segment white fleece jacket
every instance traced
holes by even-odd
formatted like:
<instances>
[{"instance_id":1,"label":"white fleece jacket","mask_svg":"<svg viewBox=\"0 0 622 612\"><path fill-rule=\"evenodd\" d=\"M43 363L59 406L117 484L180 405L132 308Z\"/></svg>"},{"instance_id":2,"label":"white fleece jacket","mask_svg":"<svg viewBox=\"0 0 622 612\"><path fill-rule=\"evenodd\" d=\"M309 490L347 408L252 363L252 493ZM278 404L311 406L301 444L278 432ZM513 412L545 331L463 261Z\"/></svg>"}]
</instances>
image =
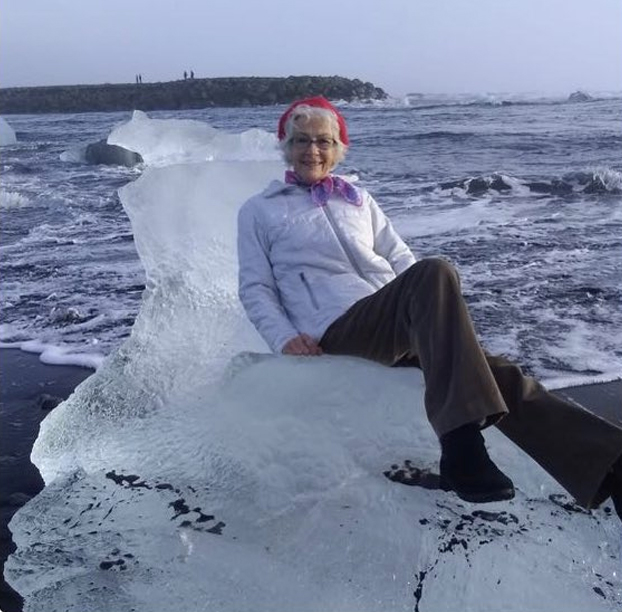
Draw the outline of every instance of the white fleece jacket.
<instances>
[{"instance_id":1,"label":"white fleece jacket","mask_svg":"<svg viewBox=\"0 0 622 612\"><path fill-rule=\"evenodd\" d=\"M301 333L307 333L318 341L332 322L348 310L357 301L375 292L413 264L416 258L396 232L376 202L365 190L361 190L363 201L361 206L350 204L338 196L332 197L324 207L313 204L308 189L274 180L264 191L248 200L238 213L239 295L248 317L274 352L280 352L287 341Z\"/></svg>"}]
</instances>

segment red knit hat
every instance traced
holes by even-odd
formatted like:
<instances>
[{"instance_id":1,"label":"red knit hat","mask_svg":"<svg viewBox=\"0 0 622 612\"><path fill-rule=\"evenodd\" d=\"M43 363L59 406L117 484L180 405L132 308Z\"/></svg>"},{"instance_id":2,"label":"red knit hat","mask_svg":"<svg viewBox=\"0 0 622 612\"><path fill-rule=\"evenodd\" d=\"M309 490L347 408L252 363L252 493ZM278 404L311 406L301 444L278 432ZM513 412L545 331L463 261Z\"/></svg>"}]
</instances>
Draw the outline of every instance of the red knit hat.
<instances>
[{"instance_id":1,"label":"red knit hat","mask_svg":"<svg viewBox=\"0 0 622 612\"><path fill-rule=\"evenodd\" d=\"M339 112L328 100L321 96L304 99L293 102L283 114L280 119L278 125L278 139L282 141L285 137L285 125L292 112L299 106L308 106L322 108L329 110L335 115L339 126L339 133L341 142L345 145L349 145L349 140L347 130L346 123L343 117Z\"/></svg>"}]
</instances>

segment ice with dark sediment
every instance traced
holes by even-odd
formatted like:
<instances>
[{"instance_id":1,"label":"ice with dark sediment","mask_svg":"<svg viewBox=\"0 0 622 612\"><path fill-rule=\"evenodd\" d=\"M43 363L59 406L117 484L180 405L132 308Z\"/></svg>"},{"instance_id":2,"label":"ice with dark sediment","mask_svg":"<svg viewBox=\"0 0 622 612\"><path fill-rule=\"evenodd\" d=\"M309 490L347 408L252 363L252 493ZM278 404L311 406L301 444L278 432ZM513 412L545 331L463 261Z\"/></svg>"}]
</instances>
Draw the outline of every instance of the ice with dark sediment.
<instances>
[{"instance_id":1,"label":"ice with dark sediment","mask_svg":"<svg viewBox=\"0 0 622 612\"><path fill-rule=\"evenodd\" d=\"M621 607L619 522L607 507L590 513L579 510L548 475L494 430L487 435L495 459L515 479L517 498L483 507L466 504L450 493L394 484L382 472L406 459L423 468L437 468L438 443L425 418L422 377L418 370L389 368L352 358L325 357L318 359L271 356L245 317L237 298L235 220L240 203L284 170L271 144L260 160L199 160L186 150L178 155L186 162L147 168L139 179L120 190L147 280L141 307L129 338L43 422L32 456L47 487L16 514L10 526L18 549L7 562L6 577L25 599L26 610L251 610L413 610L518 611L533 609L613 612ZM149 150L128 136L125 146L149 158ZM193 148L204 159L207 149L203 141ZM227 147L245 146L230 134Z\"/></svg>"}]
</instances>

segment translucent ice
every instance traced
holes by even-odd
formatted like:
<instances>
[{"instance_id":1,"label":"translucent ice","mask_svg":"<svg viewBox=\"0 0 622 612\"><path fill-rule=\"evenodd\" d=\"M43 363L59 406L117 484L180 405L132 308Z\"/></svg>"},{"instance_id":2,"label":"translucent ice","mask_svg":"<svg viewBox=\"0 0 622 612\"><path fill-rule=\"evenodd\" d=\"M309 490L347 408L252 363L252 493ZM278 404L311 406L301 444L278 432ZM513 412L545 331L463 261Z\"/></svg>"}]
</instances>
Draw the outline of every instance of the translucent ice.
<instances>
[{"instance_id":1,"label":"translucent ice","mask_svg":"<svg viewBox=\"0 0 622 612\"><path fill-rule=\"evenodd\" d=\"M6 121L4 118L0 117L0 146L3 146L13 144L17 142L15 131L13 129Z\"/></svg>"},{"instance_id":2,"label":"translucent ice","mask_svg":"<svg viewBox=\"0 0 622 612\"><path fill-rule=\"evenodd\" d=\"M262 130L252 129L240 134L230 134L217 129L202 121L167 119L151 119L143 111L134 111L132 119L114 129L108 137L108 144L118 145L140 154L147 165L165 165L181 162L221 160L280 160L275 137Z\"/></svg>"}]
</instances>

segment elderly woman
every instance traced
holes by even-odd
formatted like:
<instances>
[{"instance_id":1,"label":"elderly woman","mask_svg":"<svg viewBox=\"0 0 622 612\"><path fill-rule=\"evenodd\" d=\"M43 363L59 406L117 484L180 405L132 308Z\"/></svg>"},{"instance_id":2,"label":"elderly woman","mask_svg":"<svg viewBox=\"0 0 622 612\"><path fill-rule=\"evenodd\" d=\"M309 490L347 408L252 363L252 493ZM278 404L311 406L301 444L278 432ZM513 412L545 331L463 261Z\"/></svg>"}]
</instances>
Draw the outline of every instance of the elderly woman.
<instances>
[{"instance_id":1,"label":"elderly woman","mask_svg":"<svg viewBox=\"0 0 622 612\"><path fill-rule=\"evenodd\" d=\"M621 476L622 430L552 395L533 379L524 376L517 366L501 358L488 356L481 348L462 294L457 271L443 259L424 259L418 262L370 194L346 178L331 173L344 156L349 143L346 123L337 109L321 96L294 102L279 120L278 135L286 162L292 169L242 206L238 218L239 294L248 317L275 353L316 356L323 353L358 356L389 365L412 365L422 368L426 386L425 401L427 416L441 443L441 482L464 500L480 503L513 498L513 482L497 468L488 455L481 430L493 423L544 467L585 507L594 507L614 492L619 513L622 508L622 480Z\"/></svg>"}]
</instances>

